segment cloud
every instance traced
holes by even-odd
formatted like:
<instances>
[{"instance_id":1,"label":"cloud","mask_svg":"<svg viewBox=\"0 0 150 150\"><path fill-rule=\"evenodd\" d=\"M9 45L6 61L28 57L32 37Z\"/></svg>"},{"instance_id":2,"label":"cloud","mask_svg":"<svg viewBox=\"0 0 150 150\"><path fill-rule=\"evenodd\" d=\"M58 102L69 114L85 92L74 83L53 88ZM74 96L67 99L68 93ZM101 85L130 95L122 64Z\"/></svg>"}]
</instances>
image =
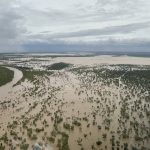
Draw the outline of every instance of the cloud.
<instances>
[{"instance_id":1,"label":"cloud","mask_svg":"<svg viewBox=\"0 0 150 150\"><path fill-rule=\"evenodd\" d=\"M48 31L47 34L45 31L44 35L46 33L46 36L45 37L54 39L65 38L80 37L89 36L106 35L118 34L119 33L125 34L137 31L137 30L145 28L149 28L150 26L150 21L146 22L134 23L131 24L115 26L110 26L100 29L93 29L81 30L74 32L60 33L50 34ZM43 32L41 35L39 34L38 36L41 36L42 38Z\"/></svg>"},{"instance_id":2,"label":"cloud","mask_svg":"<svg viewBox=\"0 0 150 150\"><path fill-rule=\"evenodd\" d=\"M40 47L41 49L47 47L43 45L45 44L52 45L52 43L56 44L64 46L70 44L70 43L74 44L79 48L80 43L84 43L86 48L86 43L94 44L98 42L102 45L105 40L109 43L111 39L119 43L124 40L125 41L127 40L133 42L134 45L136 43L132 41L150 41L150 26L150 1L146 0L82 0L78 0L74 1L66 0L62 2L62 0L20 0L0 0L0 27L1 31L0 38L0 51L6 51L26 50L24 45L29 45L33 42L38 44L33 46L38 47L39 43L43 43ZM121 46L125 46L124 44ZM83 44L81 47L83 48Z\"/></svg>"},{"instance_id":3,"label":"cloud","mask_svg":"<svg viewBox=\"0 0 150 150\"><path fill-rule=\"evenodd\" d=\"M12 4L11 0L1 0L0 3L0 51L5 52L12 51L16 51L18 46L18 48L20 48L18 38L20 38L20 32L23 32L19 25L19 21L21 18L21 16L17 14L17 13L14 7L13 6L13 2Z\"/></svg>"}]
</instances>

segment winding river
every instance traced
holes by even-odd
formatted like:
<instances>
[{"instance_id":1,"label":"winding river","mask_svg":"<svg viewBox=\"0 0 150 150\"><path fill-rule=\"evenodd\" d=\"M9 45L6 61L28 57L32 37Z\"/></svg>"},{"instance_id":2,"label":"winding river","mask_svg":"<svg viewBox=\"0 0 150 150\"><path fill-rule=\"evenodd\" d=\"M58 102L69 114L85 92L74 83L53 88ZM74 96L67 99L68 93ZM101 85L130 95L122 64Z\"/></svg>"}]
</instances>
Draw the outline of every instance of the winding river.
<instances>
[{"instance_id":1,"label":"winding river","mask_svg":"<svg viewBox=\"0 0 150 150\"><path fill-rule=\"evenodd\" d=\"M0 98L7 96L8 93L11 92L12 89L14 84L15 84L21 79L23 75L21 71L15 68L9 67L5 67L7 68L13 71L14 71L14 77L12 81L0 87Z\"/></svg>"}]
</instances>

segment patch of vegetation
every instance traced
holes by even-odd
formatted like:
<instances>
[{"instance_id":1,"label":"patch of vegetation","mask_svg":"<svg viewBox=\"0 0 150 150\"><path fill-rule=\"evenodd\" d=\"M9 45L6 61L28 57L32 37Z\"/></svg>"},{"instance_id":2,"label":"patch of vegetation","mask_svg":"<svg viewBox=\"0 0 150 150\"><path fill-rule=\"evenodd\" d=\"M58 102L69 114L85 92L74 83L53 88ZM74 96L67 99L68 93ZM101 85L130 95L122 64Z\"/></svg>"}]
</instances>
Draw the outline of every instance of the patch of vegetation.
<instances>
[{"instance_id":1,"label":"patch of vegetation","mask_svg":"<svg viewBox=\"0 0 150 150\"><path fill-rule=\"evenodd\" d=\"M134 139L135 137L135 141L142 141L143 139L143 138L137 135L135 135Z\"/></svg>"},{"instance_id":2,"label":"patch of vegetation","mask_svg":"<svg viewBox=\"0 0 150 150\"><path fill-rule=\"evenodd\" d=\"M130 84L130 85L134 84L136 85L140 85L142 86L150 89L150 85L149 87L150 83L150 69L148 70L138 70L128 71L123 78L123 79L125 83L126 84Z\"/></svg>"},{"instance_id":3,"label":"patch of vegetation","mask_svg":"<svg viewBox=\"0 0 150 150\"><path fill-rule=\"evenodd\" d=\"M28 128L27 130L27 134L30 138L32 135L32 128Z\"/></svg>"},{"instance_id":4,"label":"patch of vegetation","mask_svg":"<svg viewBox=\"0 0 150 150\"><path fill-rule=\"evenodd\" d=\"M13 139L17 139L18 138L18 134L14 131L12 130L11 129L10 134L13 138Z\"/></svg>"},{"instance_id":5,"label":"patch of vegetation","mask_svg":"<svg viewBox=\"0 0 150 150\"><path fill-rule=\"evenodd\" d=\"M37 128L34 130L38 133L44 131L44 128Z\"/></svg>"},{"instance_id":6,"label":"patch of vegetation","mask_svg":"<svg viewBox=\"0 0 150 150\"><path fill-rule=\"evenodd\" d=\"M22 71L23 75L22 79L16 84L16 85L20 83L21 82L22 82L26 79L32 82L36 79L36 77L40 76L45 77L43 76L48 76L54 73L51 71L36 70L32 70L28 68L18 67L17 68Z\"/></svg>"},{"instance_id":7,"label":"patch of vegetation","mask_svg":"<svg viewBox=\"0 0 150 150\"><path fill-rule=\"evenodd\" d=\"M59 63L55 63L48 67L47 69L50 70L61 70L70 66L70 64L61 62Z\"/></svg>"},{"instance_id":8,"label":"patch of vegetation","mask_svg":"<svg viewBox=\"0 0 150 150\"><path fill-rule=\"evenodd\" d=\"M70 150L68 143L69 136L65 133L63 132L62 133L61 132L62 138L58 140L58 142L57 146L59 149L60 150Z\"/></svg>"},{"instance_id":9,"label":"patch of vegetation","mask_svg":"<svg viewBox=\"0 0 150 150\"><path fill-rule=\"evenodd\" d=\"M37 135L33 134L33 137L32 135L31 140L37 140Z\"/></svg>"},{"instance_id":10,"label":"patch of vegetation","mask_svg":"<svg viewBox=\"0 0 150 150\"><path fill-rule=\"evenodd\" d=\"M28 150L29 146L29 144L23 143L20 145L20 149L23 150Z\"/></svg>"},{"instance_id":11,"label":"patch of vegetation","mask_svg":"<svg viewBox=\"0 0 150 150\"><path fill-rule=\"evenodd\" d=\"M73 130L74 128L75 127L67 123L63 123L63 127L67 130Z\"/></svg>"},{"instance_id":12,"label":"patch of vegetation","mask_svg":"<svg viewBox=\"0 0 150 150\"><path fill-rule=\"evenodd\" d=\"M24 80L25 78L29 80L29 81L33 81L35 78L35 76L39 76L50 75L52 74L52 72L42 71L28 70L23 70L23 76Z\"/></svg>"},{"instance_id":13,"label":"patch of vegetation","mask_svg":"<svg viewBox=\"0 0 150 150\"><path fill-rule=\"evenodd\" d=\"M14 76L14 72L11 70L10 70L7 68L0 66L0 86L4 85L9 82L12 81L12 80Z\"/></svg>"},{"instance_id":14,"label":"patch of vegetation","mask_svg":"<svg viewBox=\"0 0 150 150\"><path fill-rule=\"evenodd\" d=\"M81 123L76 120L74 120L72 124L73 124L77 126L81 126Z\"/></svg>"},{"instance_id":15,"label":"patch of vegetation","mask_svg":"<svg viewBox=\"0 0 150 150\"><path fill-rule=\"evenodd\" d=\"M7 143L8 141L8 137L6 132L0 139L0 141L4 141L4 143Z\"/></svg>"},{"instance_id":16,"label":"patch of vegetation","mask_svg":"<svg viewBox=\"0 0 150 150\"><path fill-rule=\"evenodd\" d=\"M5 150L5 146L2 145L2 143L0 143L0 150Z\"/></svg>"},{"instance_id":17,"label":"patch of vegetation","mask_svg":"<svg viewBox=\"0 0 150 150\"><path fill-rule=\"evenodd\" d=\"M49 142L54 143L55 142L55 138L51 137L47 137L47 139Z\"/></svg>"},{"instance_id":18,"label":"patch of vegetation","mask_svg":"<svg viewBox=\"0 0 150 150\"><path fill-rule=\"evenodd\" d=\"M102 144L102 142L101 141L97 141L96 143L98 146Z\"/></svg>"}]
</instances>

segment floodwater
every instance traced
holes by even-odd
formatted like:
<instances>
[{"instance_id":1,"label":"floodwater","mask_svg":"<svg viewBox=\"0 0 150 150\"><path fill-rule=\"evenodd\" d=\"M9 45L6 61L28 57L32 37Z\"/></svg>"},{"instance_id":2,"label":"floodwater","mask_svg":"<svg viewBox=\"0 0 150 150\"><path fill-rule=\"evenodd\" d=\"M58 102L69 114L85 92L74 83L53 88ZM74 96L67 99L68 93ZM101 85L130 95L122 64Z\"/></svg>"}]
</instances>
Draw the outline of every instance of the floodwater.
<instances>
[{"instance_id":1,"label":"floodwater","mask_svg":"<svg viewBox=\"0 0 150 150\"><path fill-rule=\"evenodd\" d=\"M82 148L89 150L93 147L98 150L101 149L111 149L113 140L115 141L115 145L119 140L119 146L112 147L116 149L117 148L124 149L124 144L128 143L130 148L135 145L137 147L145 146L149 148L149 141L144 140L136 142L134 139L134 129L129 123L140 124L139 129L141 137L148 134L145 132L149 125L148 120L144 111L145 93L142 94L140 89L136 88L125 88L123 83L119 79L119 86L112 82L110 85L101 80L94 74L92 72L87 74L78 74L69 70L56 71L55 73L49 76L39 77L37 78L37 82L34 83L26 81L12 88L15 83L22 78L22 73L18 70L14 68L9 68L15 72L13 81L1 87L0 88L0 97L6 97L6 103L1 106L0 115L0 126L1 124L0 133L6 131L10 132L9 128L7 128L8 122L17 121L17 125L13 130L18 136L26 138L26 143L28 143L30 149L37 143L41 142L47 145L46 149L50 150L53 149L58 150L57 143L58 145L58 139L62 139L60 134L56 135L54 144L48 141L49 137L52 137L52 133L55 129L54 122L56 115L63 118L63 122L56 124L58 131L67 133L69 135L68 144L71 150L77 150ZM98 64L102 64L107 62L111 64L129 63L130 64L149 64L150 62L148 58L110 57L106 57L68 58L57 58L52 60L53 62L66 62L71 63L77 66L84 65L89 65L93 66ZM74 119L78 121L82 124L79 126L74 126L74 130L68 130L63 127L63 123L73 124ZM36 135L37 139L33 140L28 137L26 128L23 128L23 123L27 121L27 129L32 128L32 135ZM130 119L126 120L120 115L121 109L126 106L126 112L130 115ZM122 138L123 132L125 128L130 131L129 138L125 139ZM11 145L16 145L22 142L16 139L11 141ZM37 133L35 129L41 129L44 128L44 131ZM133 108L137 107L137 103L141 103L139 104L137 113ZM126 105L124 103L125 97L130 97L126 103ZM143 114L144 118L139 118L139 112ZM102 144L98 146L96 142L101 140ZM35 62L37 66L41 63ZM12 139L13 135L8 138ZM107 69L111 68L107 65ZM142 103L139 99L143 99ZM150 104L146 104L147 107ZM21 147L17 147L18 150ZM133 93L130 91L133 90Z\"/></svg>"}]
</instances>

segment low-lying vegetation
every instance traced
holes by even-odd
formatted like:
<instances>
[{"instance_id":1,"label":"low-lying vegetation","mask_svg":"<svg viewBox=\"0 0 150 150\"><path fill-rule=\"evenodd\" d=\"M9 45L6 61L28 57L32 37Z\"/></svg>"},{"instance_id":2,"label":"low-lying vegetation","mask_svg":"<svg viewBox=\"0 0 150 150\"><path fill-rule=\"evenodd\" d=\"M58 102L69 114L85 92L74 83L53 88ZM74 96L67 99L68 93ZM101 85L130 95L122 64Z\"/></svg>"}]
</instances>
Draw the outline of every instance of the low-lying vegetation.
<instances>
[{"instance_id":1,"label":"low-lying vegetation","mask_svg":"<svg viewBox=\"0 0 150 150\"><path fill-rule=\"evenodd\" d=\"M27 68L21 67L17 67L18 69L22 71L23 75L22 79L16 84L16 85L20 83L25 81L25 79L26 79L31 82L35 81L36 79L36 77L40 77L49 76L53 74L53 72L51 71L37 70Z\"/></svg>"},{"instance_id":2,"label":"low-lying vegetation","mask_svg":"<svg viewBox=\"0 0 150 150\"><path fill-rule=\"evenodd\" d=\"M16 95L12 98L8 98L0 104L1 115L6 115L8 110L13 110L14 114L9 113L12 119L4 128L2 123L0 129L3 133L0 137L0 149L34 149L40 147L40 149L45 149L49 147L53 147L57 150L62 150L79 149L84 150L89 149L93 150L100 149L124 150L133 149L149 149L150 132L149 128L150 120L150 99L149 86L150 81L149 74L150 67L146 66L126 65L113 65L79 66L68 67L62 71L60 66L55 64L53 69L58 71L43 71L26 68L19 68L23 73L24 77L21 81L25 81L19 86L15 87L16 91L11 94ZM45 69L47 64L46 65L40 70Z\"/></svg>"},{"instance_id":3,"label":"low-lying vegetation","mask_svg":"<svg viewBox=\"0 0 150 150\"><path fill-rule=\"evenodd\" d=\"M0 86L4 85L9 82L12 81L12 80L14 76L14 72L11 70L10 70L7 68L0 66Z\"/></svg>"},{"instance_id":4,"label":"low-lying vegetation","mask_svg":"<svg viewBox=\"0 0 150 150\"><path fill-rule=\"evenodd\" d=\"M48 67L46 68L49 70L61 70L70 66L70 64L61 62L59 63L55 63Z\"/></svg>"}]
</instances>

